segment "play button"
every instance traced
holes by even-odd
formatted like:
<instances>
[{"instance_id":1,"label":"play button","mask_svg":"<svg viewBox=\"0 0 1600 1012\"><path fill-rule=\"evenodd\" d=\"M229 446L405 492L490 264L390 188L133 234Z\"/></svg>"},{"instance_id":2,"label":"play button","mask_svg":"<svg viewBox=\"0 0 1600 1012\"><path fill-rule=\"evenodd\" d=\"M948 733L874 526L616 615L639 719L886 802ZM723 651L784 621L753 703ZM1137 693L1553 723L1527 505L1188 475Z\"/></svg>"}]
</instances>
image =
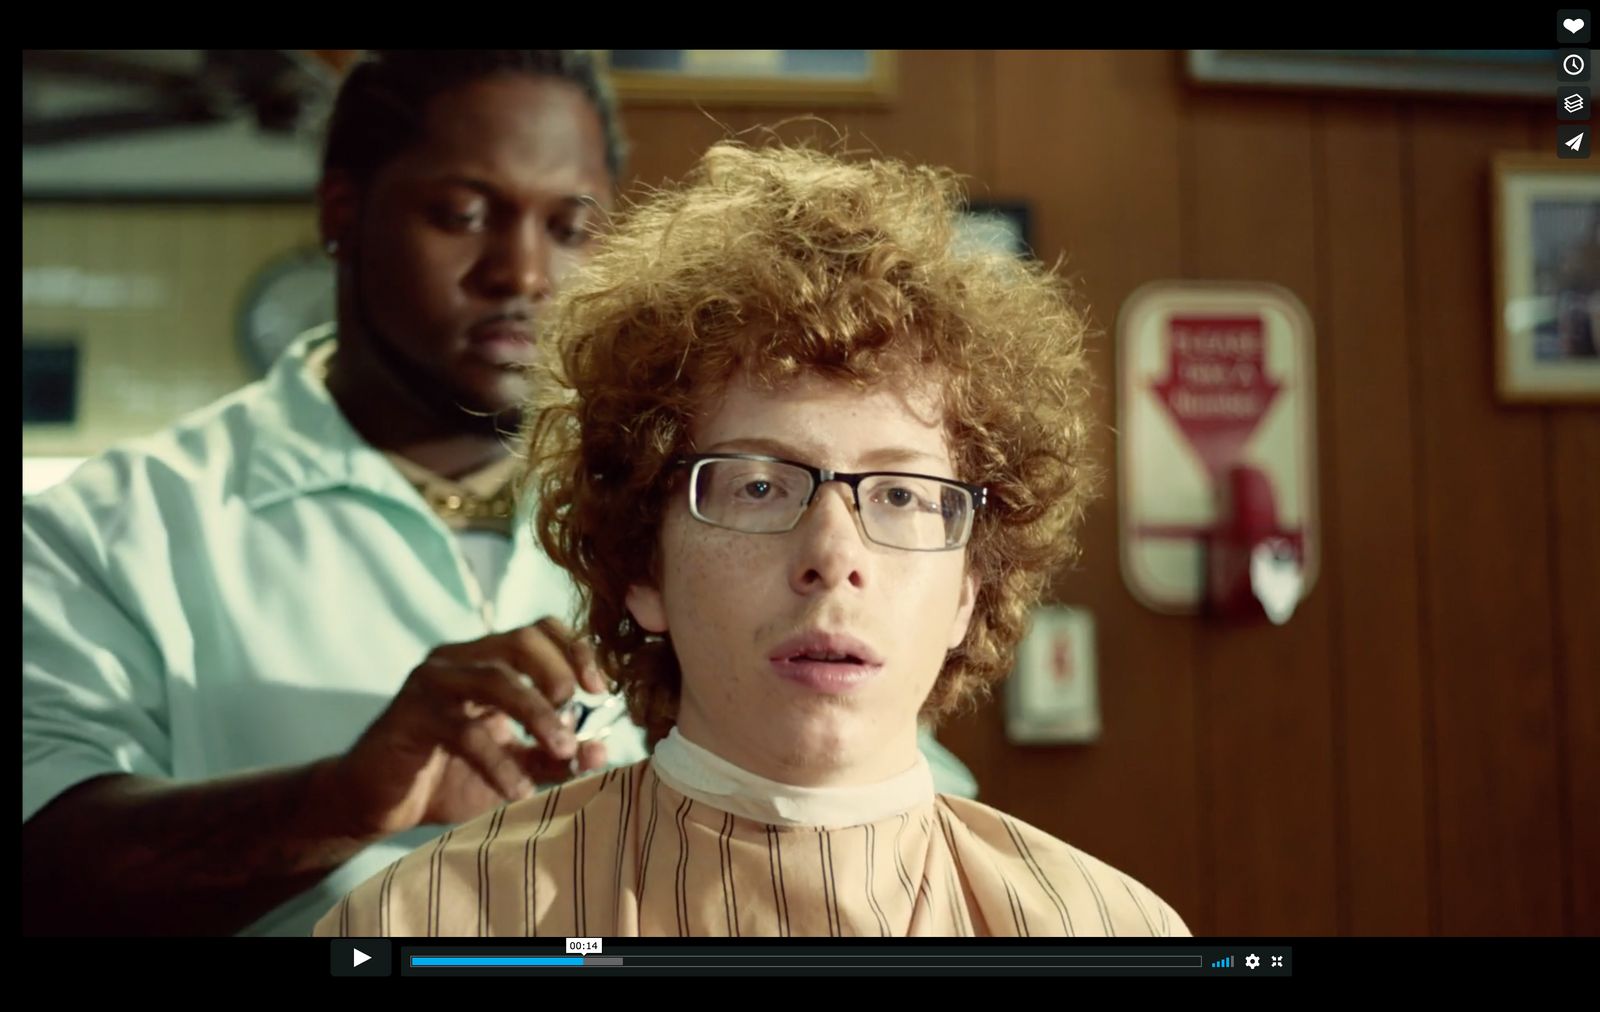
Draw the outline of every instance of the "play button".
<instances>
[{"instance_id":1,"label":"play button","mask_svg":"<svg viewBox=\"0 0 1600 1012\"><path fill-rule=\"evenodd\" d=\"M335 976L391 976L391 942L387 939L354 938L332 940L330 971Z\"/></svg>"}]
</instances>

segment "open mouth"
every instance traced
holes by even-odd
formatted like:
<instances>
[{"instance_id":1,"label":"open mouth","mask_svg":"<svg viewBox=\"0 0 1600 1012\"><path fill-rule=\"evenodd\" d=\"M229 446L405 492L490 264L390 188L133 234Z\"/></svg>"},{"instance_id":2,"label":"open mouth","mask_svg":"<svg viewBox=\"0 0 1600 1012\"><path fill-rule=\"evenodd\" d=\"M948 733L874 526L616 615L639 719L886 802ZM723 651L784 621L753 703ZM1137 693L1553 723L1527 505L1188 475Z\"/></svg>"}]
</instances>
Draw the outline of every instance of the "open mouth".
<instances>
[{"instance_id":1,"label":"open mouth","mask_svg":"<svg viewBox=\"0 0 1600 1012\"><path fill-rule=\"evenodd\" d=\"M784 659L791 663L800 662L859 665L867 663L864 658L852 653L820 652L797 652Z\"/></svg>"},{"instance_id":2,"label":"open mouth","mask_svg":"<svg viewBox=\"0 0 1600 1012\"><path fill-rule=\"evenodd\" d=\"M779 677L817 692L836 694L850 692L870 681L884 669L883 659L867 644L851 636L813 631L793 637L776 647L769 655L769 661L774 671Z\"/></svg>"}]
</instances>

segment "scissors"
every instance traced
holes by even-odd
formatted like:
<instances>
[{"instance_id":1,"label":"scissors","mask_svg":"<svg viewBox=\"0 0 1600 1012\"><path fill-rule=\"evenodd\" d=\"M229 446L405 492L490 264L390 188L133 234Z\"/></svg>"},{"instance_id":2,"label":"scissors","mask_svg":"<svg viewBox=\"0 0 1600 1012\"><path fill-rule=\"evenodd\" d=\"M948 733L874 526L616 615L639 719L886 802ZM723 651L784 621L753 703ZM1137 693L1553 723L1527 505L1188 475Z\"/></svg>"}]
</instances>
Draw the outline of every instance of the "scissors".
<instances>
[{"instance_id":1,"label":"scissors","mask_svg":"<svg viewBox=\"0 0 1600 1012\"><path fill-rule=\"evenodd\" d=\"M558 716L570 729L578 743L603 740L627 713L622 697L615 695L606 696L596 701L596 697L582 698L575 695L558 709Z\"/></svg>"}]
</instances>

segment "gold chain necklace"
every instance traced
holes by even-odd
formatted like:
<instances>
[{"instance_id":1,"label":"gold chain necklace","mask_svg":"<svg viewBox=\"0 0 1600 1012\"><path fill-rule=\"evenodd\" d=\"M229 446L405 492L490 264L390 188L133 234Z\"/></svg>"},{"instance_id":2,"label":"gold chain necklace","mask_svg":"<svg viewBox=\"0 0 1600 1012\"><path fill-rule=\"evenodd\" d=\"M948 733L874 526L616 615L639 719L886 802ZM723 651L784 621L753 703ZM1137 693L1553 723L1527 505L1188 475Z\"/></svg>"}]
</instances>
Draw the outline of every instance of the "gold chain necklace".
<instances>
[{"instance_id":1,"label":"gold chain necklace","mask_svg":"<svg viewBox=\"0 0 1600 1012\"><path fill-rule=\"evenodd\" d=\"M515 461L498 461L475 473L458 480L447 479L399 455L390 453L388 457L438 517L453 530L488 530L509 536L516 507Z\"/></svg>"}]
</instances>

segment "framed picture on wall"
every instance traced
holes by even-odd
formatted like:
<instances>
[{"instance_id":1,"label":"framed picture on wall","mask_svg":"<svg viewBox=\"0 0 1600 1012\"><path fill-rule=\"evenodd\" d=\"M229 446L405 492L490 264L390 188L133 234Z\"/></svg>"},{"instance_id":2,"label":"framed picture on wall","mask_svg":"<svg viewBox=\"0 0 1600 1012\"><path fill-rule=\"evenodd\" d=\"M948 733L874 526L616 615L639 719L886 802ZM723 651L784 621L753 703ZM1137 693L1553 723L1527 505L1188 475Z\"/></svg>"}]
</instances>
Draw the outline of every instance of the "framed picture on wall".
<instances>
[{"instance_id":1,"label":"framed picture on wall","mask_svg":"<svg viewBox=\"0 0 1600 1012\"><path fill-rule=\"evenodd\" d=\"M1557 81L1557 50L1307 50L1190 50L1185 53L1188 78L1200 86L1286 90L1323 90L1451 96L1466 95L1548 99Z\"/></svg>"},{"instance_id":2,"label":"framed picture on wall","mask_svg":"<svg viewBox=\"0 0 1600 1012\"><path fill-rule=\"evenodd\" d=\"M1502 401L1538 403L1600 401L1600 168L1587 161L1521 153L1501 155L1494 163L1492 191L1494 231L1497 388Z\"/></svg>"},{"instance_id":3,"label":"framed picture on wall","mask_svg":"<svg viewBox=\"0 0 1600 1012\"><path fill-rule=\"evenodd\" d=\"M1020 202L990 201L986 202L969 202L958 224L960 234L958 242L974 248L1004 251L1020 257L1033 256L1031 218L1029 206Z\"/></svg>"},{"instance_id":4,"label":"framed picture on wall","mask_svg":"<svg viewBox=\"0 0 1600 1012\"><path fill-rule=\"evenodd\" d=\"M599 51L619 97L626 102L764 106L880 106L889 104L895 92L895 63L893 50L619 50Z\"/></svg>"},{"instance_id":5,"label":"framed picture on wall","mask_svg":"<svg viewBox=\"0 0 1600 1012\"><path fill-rule=\"evenodd\" d=\"M24 334L22 351L22 422L25 427L32 425L71 425L77 422L80 369L78 341L73 337L43 338Z\"/></svg>"}]
</instances>

